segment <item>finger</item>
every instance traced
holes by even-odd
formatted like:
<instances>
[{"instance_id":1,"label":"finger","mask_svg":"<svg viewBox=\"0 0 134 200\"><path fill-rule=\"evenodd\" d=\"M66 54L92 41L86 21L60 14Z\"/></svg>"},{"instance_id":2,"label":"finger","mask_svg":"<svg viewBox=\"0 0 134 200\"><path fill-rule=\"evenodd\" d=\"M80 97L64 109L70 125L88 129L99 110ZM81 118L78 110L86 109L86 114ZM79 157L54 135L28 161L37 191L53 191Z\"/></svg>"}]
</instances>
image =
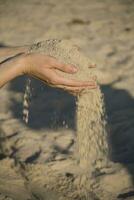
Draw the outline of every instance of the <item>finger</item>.
<instances>
[{"instance_id":1,"label":"finger","mask_svg":"<svg viewBox=\"0 0 134 200\"><path fill-rule=\"evenodd\" d=\"M78 96L79 94L79 96L87 92L87 89L95 89L98 87L96 86L79 87L73 87L69 86L57 85L49 83L46 83L44 80L44 83L52 87L62 89L65 91L66 91L72 95L74 96Z\"/></svg>"},{"instance_id":2,"label":"finger","mask_svg":"<svg viewBox=\"0 0 134 200\"><path fill-rule=\"evenodd\" d=\"M95 89L96 87L95 86L81 87L73 87L60 85L56 85L54 86L60 89L61 89L72 92L78 92L78 93L84 90L91 89Z\"/></svg>"},{"instance_id":3,"label":"finger","mask_svg":"<svg viewBox=\"0 0 134 200\"><path fill-rule=\"evenodd\" d=\"M92 86L96 86L96 82L94 80L86 81L81 81L72 79L68 79L63 77L61 77L57 75L57 85L62 85L75 87L79 87Z\"/></svg>"},{"instance_id":4,"label":"finger","mask_svg":"<svg viewBox=\"0 0 134 200\"><path fill-rule=\"evenodd\" d=\"M84 89L73 89L73 90L70 88L66 88L68 89L63 89L73 95L75 95L75 96L81 93Z\"/></svg>"},{"instance_id":5,"label":"finger","mask_svg":"<svg viewBox=\"0 0 134 200\"><path fill-rule=\"evenodd\" d=\"M69 64L71 65L68 65L57 62L57 65L54 66L61 71L68 73L75 73L79 70L78 69L76 66ZM94 64L91 64L87 67L90 68L95 68L96 66L96 64L92 63Z\"/></svg>"},{"instance_id":6,"label":"finger","mask_svg":"<svg viewBox=\"0 0 134 200\"><path fill-rule=\"evenodd\" d=\"M78 71L78 68L73 65L69 64L71 65L67 64L63 64L58 62L57 63L54 67L59 70L66 73L72 73L70 74L75 73Z\"/></svg>"},{"instance_id":7,"label":"finger","mask_svg":"<svg viewBox=\"0 0 134 200\"><path fill-rule=\"evenodd\" d=\"M70 64L66 64L62 63L55 58L53 57L51 57L51 64L54 68L67 73L74 73L78 71L77 67L73 66L75 65Z\"/></svg>"},{"instance_id":8,"label":"finger","mask_svg":"<svg viewBox=\"0 0 134 200\"><path fill-rule=\"evenodd\" d=\"M93 89L97 88L97 85L84 86L80 87L74 86L75 87L72 86L60 85L50 82L43 81L44 83L52 87L55 87L60 89L74 91L78 91L78 92L82 90L89 89Z\"/></svg>"},{"instance_id":9,"label":"finger","mask_svg":"<svg viewBox=\"0 0 134 200\"><path fill-rule=\"evenodd\" d=\"M72 89L71 87L68 87L64 88L59 88L62 89L70 94L74 96L76 96L80 95L80 93L86 88L74 88Z\"/></svg>"},{"instance_id":10,"label":"finger","mask_svg":"<svg viewBox=\"0 0 134 200\"><path fill-rule=\"evenodd\" d=\"M81 92L68 91L68 93L74 96L76 96L80 95Z\"/></svg>"},{"instance_id":11,"label":"finger","mask_svg":"<svg viewBox=\"0 0 134 200\"><path fill-rule=\"evenodd\" d=\"M82 96L82 95L87 93L87 90L83 89L79 90L67 90L69 93L75 96ZM94 88L92 88L92 89L96 89ZM90 88L90 89L91 89L91 88Z\"/></svg>"},{"instance_id":12,"label":"finger","mask_svg":"<svg viewBox=\"0 0 134 200\"><path fill-rule=\"evenodd\" d=\"M72 90L72 87L68 87L64 88L64 90L75 96L77 96L83 93L83 90L84 92L86 88L73 88ZM91 89L91 88L90 87L90 89ZM92 87L92 89L93 89L93 88Z\"/></svg>"},{"instance_id":13,"label":"finger","mask_svg":"<svg viewBox=\"0 0 134 200\"><path fill-rule=\"evenodd\" d=\"M49 80L48 82L54 85L61 85L66 86L79 87L94 86L96 86L96 81L94 80L87 81L83 81L71 79L69 79L61 76L60 77L58 73L52 70L47 70L47 74L45 71L45 78ZM51 77L50 75L51 73Z\"/></svg>"}]
</instances>

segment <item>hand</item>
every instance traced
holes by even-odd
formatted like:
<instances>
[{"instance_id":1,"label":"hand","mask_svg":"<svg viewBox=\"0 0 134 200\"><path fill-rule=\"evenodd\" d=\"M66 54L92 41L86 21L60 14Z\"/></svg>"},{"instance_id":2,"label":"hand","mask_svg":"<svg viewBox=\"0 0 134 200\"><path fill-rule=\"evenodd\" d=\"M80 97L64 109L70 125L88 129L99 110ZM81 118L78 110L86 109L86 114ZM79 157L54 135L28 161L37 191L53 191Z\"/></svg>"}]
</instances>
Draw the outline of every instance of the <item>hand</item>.
<instances>
[{"instance_id":1,"label":"hand","mask_svg":"<svg viewBox=\"0 0 134 200\"><path fill-rule=\"evenodd\" d=\"M96 84L94 79L93 79L89 81L80 81L72 79L68 79L61 76L57 73L57 70L67 73L68 73L72 74L77 72L77 68L76 67L72 65L68 65L61 63L56 59L54 57L48 56L42 54L36 53L30 53L32 54L24 55L23 58L23 74L27 74L34 77L39 79L44 82L48 85L53 87L60 88L66 90L71 93L75 95L79 94L80 92L86 88L90 88L91 89L96 88ZM95 66L90 66L93 67Z\"/></svg>"}]
</instances>

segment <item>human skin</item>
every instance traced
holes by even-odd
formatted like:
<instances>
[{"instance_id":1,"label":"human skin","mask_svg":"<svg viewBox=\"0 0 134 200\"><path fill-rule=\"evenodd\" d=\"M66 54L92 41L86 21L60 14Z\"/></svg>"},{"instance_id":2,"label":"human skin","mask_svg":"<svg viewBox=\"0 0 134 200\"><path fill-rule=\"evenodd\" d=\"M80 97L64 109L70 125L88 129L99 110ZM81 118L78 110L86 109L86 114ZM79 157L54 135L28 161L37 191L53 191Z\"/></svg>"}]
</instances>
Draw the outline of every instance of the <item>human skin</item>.
<instances>
[{"instance_id":1,"label":"human skin","mask_svg":"<svg viewBox=\"0 0 134 200\"><path fill-rule=\"evenodd\" d=\"M73 79L68 79L61 76L57 73L57 70L72 74L77 73L78 70L77 67L69 64L60 63L58 60L53 57L45 55L38 53L33 53L27 54L28 48L28 46L24 46L22 47L11 47L1 48L0 51L0 88L6 84L8 82L19 76L24 75L28 75L38 79L42 81L49 86L63 89L75 95L79 94L82 91L87 88L92 89L96 88L96 84L94 76L91 80L86 81L81 81ZM89 67L94 67L94 64Z\"/></svg>"}]
</instances>

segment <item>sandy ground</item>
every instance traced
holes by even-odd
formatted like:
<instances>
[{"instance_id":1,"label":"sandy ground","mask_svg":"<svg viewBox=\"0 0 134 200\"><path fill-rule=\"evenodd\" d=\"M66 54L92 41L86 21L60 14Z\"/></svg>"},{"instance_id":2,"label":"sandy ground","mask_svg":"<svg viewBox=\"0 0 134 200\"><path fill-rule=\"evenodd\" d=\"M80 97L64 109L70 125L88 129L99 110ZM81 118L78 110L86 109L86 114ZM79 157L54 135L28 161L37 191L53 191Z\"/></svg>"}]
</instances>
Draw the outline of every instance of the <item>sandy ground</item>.
<instances>
[{"instance_id":1,"label":"sandy ground","mask_svg":"<svg viewBox=\"0 0 134 200\"><path fill-rule=\"evenodd\" d=\"M64 1L58 0L25 0L21 1L0 0L0 46L31 44L43 40L51 38L68 39L80 46L84 53L97 63L99 74L99 81L102 86L102 90L104 93L106 110L108 118L107 120L110 128L110 141L112 149L112 153L111 157L113 161L121 163L132 181L134 180L134 170L133 166L134 158L134 99L134 92L133 88L134 80L134 72L133 68L134 58L134 4L133 0L119 0L115 1L109 0L80 0L74 1L68 0ZM0 90L0 123L1 151L0 149L1 166L6 164L8 172L8 166L12 165L13 160L27 163L27 165L35 164L35 168L39 163L43 164L56 161L60 167L62 161L72 155L74 149L75 139L75 98L61 91L49 88L36 81L33 90L33 98L30 109L30 120L28 125L25 125L22 120L22 106L24 87L26 77L22 77L13 81ZM133 186L127 191L123 191L119 194L117 199L134 199L134 191ZM0 193L9 193L11 192L0 187ZM55 194L54 197L45 197L45 199L56 199ZM18 188L23 188L23 180ZM34 196L35 199L43 199L43 197L38 197ZM24 189L17 190L25 193ZM6 198L1 194L0 199ZM21 199L29 199L26 196ZM117 179L121 179L122 174ZM8 156L10 159L4 159ZM18 196L12 198L18 199Z\"/></svg>"}]
</instances>

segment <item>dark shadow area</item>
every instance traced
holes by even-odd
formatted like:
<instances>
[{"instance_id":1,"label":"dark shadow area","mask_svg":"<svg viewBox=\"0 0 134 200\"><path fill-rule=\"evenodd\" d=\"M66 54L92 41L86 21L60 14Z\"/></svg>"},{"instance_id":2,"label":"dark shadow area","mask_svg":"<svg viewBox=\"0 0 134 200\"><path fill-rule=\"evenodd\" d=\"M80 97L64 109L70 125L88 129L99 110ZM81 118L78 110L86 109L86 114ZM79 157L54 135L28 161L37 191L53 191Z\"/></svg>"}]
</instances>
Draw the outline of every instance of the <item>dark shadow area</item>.
<instances>
[{"instance_id":1,"label":"dark shadow area","mask_svg":"<svg viewBox=\"0 0 134 200\"><path fill-rule=\"evenodd\" d=\"M112 160L116 162L127 163L134 162L134 134L133 136L134 130L134 100L130 94L125 90L121 89L116 89L114 88L110 85L105 85L101 87L104 94L105 105L106 109L107 117L108 124L110 128L110 133L109 135L110 143L112 151Z\"/></svg>"},{"instance_id":2,"label":"dark shadow area","mask_svg":"<svg viewBox=\"0 0 134 200\"><path fill-rule=\"evenodd\" d=\"M7 47L15 47L4 43L0 41L0 48Z\"/></svg>"},{"instance_id":3,"label":"dark shadow area","mask_svg":"<svg viewBox=\"0 0 134 200\"><path fill-rule=\"evenodd\" d=\"M126 90L116 89L111 86L113 85L102 85L102 92L104 93L104 97L108 124L110 128L110 143L112 150L112 160L116 162L127 163L134 163L134 134L133 136L134 130L134 100L130 94ZM43 129L41 128L50 129L65 128L66 125L70 128L75 129L75 113L76 107L75 102L75 98L67 93L60 90L54 89L46 86L39 81L32 78L32 97L31 104L29 110L30 114L28 126L33 129ZM10 89L12 91L23 94L24 92L24 87L27 77L21 77L11 82ZM12 103L10 108L13 112L14 116L22 121L22 109L23 111L22 101L17 101L16 97L11 98Z\"/></svg>"},{"instance_id":4,"label":"dark shadow area","mask_svg":"<svg viewBox=\"0 0 134 200\"><path fill-rule=\"evenodd\" d=\"M127 6L132 6L134 3L134 1L132 0L119 0L117 1L121 3L119 4L125 4Z\"/></svg>"},{"instance_id":5,"label":"dark shadow area","mask_svg":"<svg viewBox=\"0 0 134 200\"><path fill-rule=\"evenodd\" d=\"M7 47L4 43L0 42L0 48Z\"/></svg>"},{"instance_id":6,"label":"dark shadow area","mask_svg":"<svg viewBox=\"0 0 134 200\"><path fill-rule=\"evenodd\" d=\"M32 79L31 86L32 95L29 110L29 123L26 125L33 129L43 129L41 128L50 129L55 129L59 128L66 127L73 129L75 129L75 97L74 97L63 91L46 86L38 80ZM28 77L20 77L11 82L10 88L11 92L12 90L18 93L24 94L25 89L26 78ZM22 117L23 105L23 99L20 101L16 101L16 100L15 96L11 99L12 103L10 109L12 110L15 118L19 118L22 122L23 115Z\"/></svg>"},{"instance_id":7,"label":"dark shadow area","mask_svg":"<svg viewBox=\"0 0 134 200\"><path fill-rule=\"evenodd\" d=\"M56 151L57 152L61 154L65 154L69 155L70 152L69 151L72 146L73 146L74 142L74 140L73 140L69 143L71 144L67 144L69 145L65 148L63 148L57 145L54 146L54 148Z\"/></svg>"},{"instance_id":8,"label":"dark shadow area","mask_svg":"<svg viewBox=\"0 0 134 200\"><path fill-rule=\"evenodd\" d=\"M40 151L35 153L35 154L31 156L26 159L25 163L32 163L40 156L41 150Z\"/></svg>"},{"instance_id":9,"label":"dark shadow area","mask_svg":"<svg viewBox=\"0 0 134 200\"><path fill-rule=\"evenodd\" d=\"M126 168L131 177L134 185L134 100L133 98L126 90L122 89L116 89L111 86L113 85L102 85L102 90L104 94L104 98L105 102L106 110L108 125L110 129L109 136L110 145L111 153L111 160L114 162L120 163ZM120 194L117 198L121 199L125 199L134 198L134 191L130 191L125 193Z\"/></svg>"},{"instance_id":10,"label":"dark shadow area","mask_svg":"<svg viewBox=\"0 0 134 200\"><path fill-rule=\"evenodd\" d=\"M133 197L134 195L134 191L129 191L131 192L121 194L117 196L119 197L116 197L120 199L124 198L125 198L125 199L129 197Z\"/></svg>"}]
</instances>

